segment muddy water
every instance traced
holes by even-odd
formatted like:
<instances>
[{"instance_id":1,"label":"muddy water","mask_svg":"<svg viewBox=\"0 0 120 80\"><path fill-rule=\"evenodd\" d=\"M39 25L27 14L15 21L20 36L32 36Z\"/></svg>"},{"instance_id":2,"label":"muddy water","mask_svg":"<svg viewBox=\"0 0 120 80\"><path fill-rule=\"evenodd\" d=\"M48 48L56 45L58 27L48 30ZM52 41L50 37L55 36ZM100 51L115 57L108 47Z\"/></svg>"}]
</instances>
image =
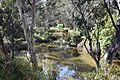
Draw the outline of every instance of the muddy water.
<instances>
[{"instance_id":1,"label":"muddy water","mask_svg":"<svg viewBox=\"0 0 120 80\"><path fill-rule=\"evenodd\" d=\"M82 53L78 53L76 48L72 47L64 46L60 47L62 46L57 46L46 44L48 45L44 44L40 44L42 45L37 45L36 48L37 53L40 53L38 54L39 58L39 67L43 67L42 68L46 74L50 72L51 74L51 72L55 73L52 75L57 77L55 78L59 80L67 77L68 78L73 78L73 77L77 79L79 79L79 75L76 74L79 74L81 72L88 72L93 70L95 66L95 65L92 59L87 54L85 55Z\"/></svg>"},{"instance_id":2,"label":"muddy water","mask_svg":"<svg viewBox=\"0 0 120 80\"><path fill-rule=\"evenodd\" d=\"M81 52L78 53L77 49L73 47L66 46L62 46L47 44L42 44L40 45L36 45L36 51L38 56L39 62L39 67L43 69L42 70L46 73L44 74L48 74L55 78L55 80L75 80L75 79L79 80L81 79L80 76L84 76L86 72L87 73L92 72L95 68L95 64L93 60L88 54Z\"/></svg>"}]
</instances>

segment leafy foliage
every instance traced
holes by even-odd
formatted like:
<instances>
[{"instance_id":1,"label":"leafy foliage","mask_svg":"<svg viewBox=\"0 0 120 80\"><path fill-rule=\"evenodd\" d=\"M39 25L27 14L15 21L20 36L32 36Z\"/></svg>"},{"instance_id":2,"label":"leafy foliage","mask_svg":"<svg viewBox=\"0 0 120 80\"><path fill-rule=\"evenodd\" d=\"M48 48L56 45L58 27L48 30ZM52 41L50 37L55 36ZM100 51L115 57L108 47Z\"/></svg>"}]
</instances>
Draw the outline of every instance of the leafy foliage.
<instances>
[{"instance_id":1,"label":"leafy foliage","mask_svg":"<svg viewBox=\"0 0 120 80\"><path fill-rule=\"evenodd\" d=\"M72 0L50 0L46 0L46 2L42 2L42 0L36 0L36 19L35 17L37 29L34 32L34 38L37 39L50 39L54 32L63 32L59 35L61 36L62 35L63 36L62 41L64 38L66 42L67 40L71 46L75 46L80 42L81 42L83 37L84 37L82 33L86 31L83 26L84 26L84 21L90 34L90 36L93 41L93 47L97 46L96 45L96 35L97 37L98 38L100 42L100 46L102 50L102 53L106 53L105 52L107 48L106 46L110 44L115 34L115 31L112 23L110 18L107 14L103 5L103 1L101 0L74 0L72 1L75 1L77 7L81 6L82 11L85 19L85 21L83 20L81 15L80 15L78 10L74 8L72 3L71 2ZM1 33L3 37L4 43L8 43L11 45L5 49L9 49L14 53L20 45L25 40L20 19L19 18L18 10L15 6L16 2L16 0L1 0L3 1L0 5L0 33ZM30 62L23 60L25 59L18 58L14 58L12 61L11 59L5 60L5 56L4 58L2 54L2 57L0 57L0 70L1 70L0 74L0 79L5 80L39 80L43 79L44 80L51 79L51 80L56 78L54 76L50 76L50 74L46 75L40 72L35 70L31 65ZM97 79L110 79L111 74L105 75L102 69L98 71L98 74ZM32 17L30 15L31 13L30 8L24 10L29 20ZM90 80L94 79L96 71L87 76ZM114 13L114 9L111 10L115 23L116 21L116 16ZM27 6L31 7L30 6L27 2L27 0L26 1L22 0L25 4L23 5ZM28 21L28 24L32 23L31 22ZM72 29L70 29L74 27L75 31ZM79 6L78 3L79 1L81 1L80 2ZM78 30L78 27L75 26L80 26ZM44 51L47 52L47 50ZM120 57L120 52L119 55Z\"/></svg>"},{"instance_id":2,"label":"leafy foliage","mask_svg":"<svg viewBox=\"0 0 120 80\"><path fill-rule=\"evenodd\" d=\"M3 38L4 36L4 41L5 39L7 43L10 43L11 47L8 48L12 50L10 51L15 51L18 46L20 45L23 40L25 40L22 28L19 26L21 26L21 22L20 22L17 8L13 5L16 3L12 0L8 0L8 3L7 1L3 1L2 5L0 7L0 13L1 13L0 17L1 21L0 26L1 28L0 33L1 31Z\"/></svg>"},{"instance_id":3,"label":"leafy foliage","mask_svg":"<svg viewBox=\"0 0 120 80\"><path fill-rule=\"evenodd\" d=\"M57 26L51 27L50 30L60 31L64 29L64 24L57 24Z\"/></svg>"},{"instance_id":4,"label":"leafy foliage","mask_svg":"<svg viewBox=\"0 0 120 80\"><path fill-rule=\"evenodd\" d=\"M37 71L32 67L30 63L23 58L16 58L12 61L8 61L8 62L2 57L0 57L0 71L1 69L0 73L1 75L0 74L0 79L5 80L50 80L50 77L52 80L52 77L45 75L44 76L44 72L41 72Z\"/></svg>"},{"instance_id":5,"label":"leafy foliage","mask_svg":"<svg viewBox=\"0 0 120 80\"><path fill-rule=\"evenodd\" d=\"M77 30L79 29L75 30L77 31L71 30L69 32L70 36L69 34L70 38L70 45L75 46L77 46L78 43L82 41L82 37L81 39L82 35L80 31Z\"/></svg>"},{"instance_id":6,"label":"leafy foliage","mask_svg":"<svg viewBox=\"0 0 120 80\"><path fill-rule=\"evenodd\" d=\"M105 22L105 26L100 29L100 39L101 47L104 54L105 50L107 50L107 48L110 44L112 40L115 35L115 30L111 21L110 17L109 16ZM113 13L113 17L116 23L116 18L114 14ZM107 17L106 15L105 18Z\"/></svg>"}]
</instances>

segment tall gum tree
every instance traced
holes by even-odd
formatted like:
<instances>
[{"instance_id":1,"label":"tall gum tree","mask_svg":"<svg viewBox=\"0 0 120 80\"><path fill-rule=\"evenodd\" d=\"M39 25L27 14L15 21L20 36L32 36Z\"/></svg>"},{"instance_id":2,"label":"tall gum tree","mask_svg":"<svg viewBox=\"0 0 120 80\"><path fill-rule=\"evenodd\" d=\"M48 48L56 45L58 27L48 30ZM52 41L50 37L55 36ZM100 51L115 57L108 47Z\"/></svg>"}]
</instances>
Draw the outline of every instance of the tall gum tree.
<instances>
[{"instance_id":1,"label":"tall gum tree","mask_svg":"<svg viewBox=\"0 0 120 80\"><path fill-rule=\"evenodd\" d=\"M98 23L96 22L101 23L101 21L99 22L97 21L98 19L100 16L100 19L102 18L101 15L103 14L100 14L98 18L97 15L98 17L98 14L94 12L97 12L96 6L97 7L101 6L100 5L100 4L96 2L98 1L90 0L71 0L72 4L73 4L77 11L80 15L80 20L83 20L79 22L82 24L80 25L83 32L83 34L86 38L85 37L84 45L88 53L94 60L96 64L97 68L101 68L100 67L101 51L99 37L99 30L100 26L99 25L95 26L95 24L96 24ZM95 30L92 34L92 29L93 31L96 27L97 31L96 33ZM100 8L99 10L101 10ZM94 36L94 40L93 38Z\"/></svg>"},{"instance_id":2,"label":"tall gum tree","mask_svg":"<svg viewBox=\"0 0 120 80\"><path fill-rule=\"evenodd\" d=\"M120 4L119 0L104 0L104 2L101 0L95 0L97 1L93 0L71 0L72 3L80 15L81 20L82 18L81 24L82 22L82 29L83 33L86 38L85 37L84 45L88 53L94 60L97 66L98 69L100 66L100 61L102 57L101 49L100 36L100 32L99 34L101 26L105 26L100 24L102 23L102 20L106 14L105 10L106 8L107 14L108 12L110 19L111 17L111 23L113 23L113 25L116 31L115 34L116 34L113 39L110 46L109 47L106 52L104 58L105 58L105 62L109 62L109 64L112 64L112 60L113 60L115 56L118 51L119 49L120 51L120 24L119 20L120 10L119 5L120 7L119 2ZM116 8L115 8L118 12L118 17L117 22L116 24L112 16L113 13L111 9L111 1L113 2L115 3L113 3ZM97 31L92 32L96 27ZM94 36L95 40L93 38ZM101 12L103 13L100 13ZM100 25L97 25L98 24ZM96 25L98 26L95 26Z\"/></svg>"},{"instance_id":3,"label":"tall gum tree","mask_svg":"<svg viewBox=\"0 0 120 80\"><path fill-rule=\"evenodd\" d=\"M24 31L24 33L28 46L29 53L31 56L31 61L33 65L37 70L38 68L38 64L36 55L35 51L34 42L34 37L33 32L34 30L33 29L35 25L35 0L27 0L29 2L26 2L30 5L31 9L30 11L31 11L32 20L30 21L32 21L29 25L28 23L29 21L27 20L30 20L26 18L28 18L26 14L26 12L27 6L25 5L26 1L26 0L17 0L17 2L16 2L19 12L22 23L22 27Z\"/></svg>"},{"instance_id":4,"label":"tall gum tree","mask_svg":"<svg viewBox=\"0 0 120 80\"><path fill-rule=\"evenodd\" d=\"M110 64L112 64L112 62L116 54L120 49L120 0L104 0L104 5L111 19L111 21L116 31L115 30L115 35L110 46L108 48L104 57L105 61L105 63L108 62ZM115 24L115 22L112 15L111 11L111 7L110 6L111 2L113 2L116 8L117 12L118 15L117 14L118 19L117 17L117 21Z\"/></svg>"}]
</instances>

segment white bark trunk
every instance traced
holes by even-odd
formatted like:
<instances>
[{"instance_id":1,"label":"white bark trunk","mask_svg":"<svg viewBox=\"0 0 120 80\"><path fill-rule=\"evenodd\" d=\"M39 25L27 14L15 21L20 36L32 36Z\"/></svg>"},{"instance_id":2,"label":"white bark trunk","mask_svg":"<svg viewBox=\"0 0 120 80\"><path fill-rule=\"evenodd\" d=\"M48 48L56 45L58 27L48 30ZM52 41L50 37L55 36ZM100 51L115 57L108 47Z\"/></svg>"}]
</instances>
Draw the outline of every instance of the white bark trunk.
<instances>
[{"instance_id":1,"label":"white bark trunk","mask_svg":"<svg viewBox=\"0 0 120 80\"><path fill-rule=\"evenodd\" d=\"M33 0L31 7L32 13L32 23L30 27L27 22L27 18L23 11L24 7L24 6L21 1L22 0L17 0L17 5L20 15L20 17L22 21L22 27L24 31L24 33L28 46L29 53L31 56L31 60L33 64L33 65L37 70L38 68L38 64L36 55L34 46L34 42L33 31L34 24L35 20L34 22L35 14L35 0Z\"/></svg>"}]
</instances>

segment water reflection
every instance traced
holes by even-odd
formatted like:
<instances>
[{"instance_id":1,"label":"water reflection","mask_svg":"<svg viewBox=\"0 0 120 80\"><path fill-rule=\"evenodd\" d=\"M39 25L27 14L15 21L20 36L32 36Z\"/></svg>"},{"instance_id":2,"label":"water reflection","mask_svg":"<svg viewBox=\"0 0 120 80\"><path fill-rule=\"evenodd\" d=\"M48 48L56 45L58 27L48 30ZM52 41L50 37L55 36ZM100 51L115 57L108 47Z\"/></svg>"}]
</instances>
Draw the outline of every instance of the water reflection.
<instances>
[{"instance_id":1,"label":"water reflection","mask_svg":"<svg viewBox=\"0 0 120 80\"><path fill-rule=\"evenodd\" d=\"M89 71L94 67L92 67L84 62L81 58L81 55L78 53L76 48L68 47L65 46L61 47L53 45L47 45L43 44L45 45L40 45L37 50L40 50L38 51L39 55L38 53L39 57L39 64L41 64L41 68L42 66L44 72L46 73L44 74L48 74L55 77L56 80L67 80L65 78L67 78L67 79L68 80L69 80L68 78L72 78L70 79L74 78L78 79L80 80L80 79L79 75L75 75L78 74L80 74L81 70L82 72L85 71L85 73L87 69Z\"/></svg>"},{"instance_id":2,"label":"water reflection","mask_svg":"<svg viewBox=\"0 0 120 80\"><path fill-rule=\"evenodd\" d=\"M58 64L58 66L61 71L59 73L59 77L64 76L71 76L76 73L75 72L74 70L70 70L69 71L68 66L59 66Z\"/></svg>"},{"instance_id":3,"label":"water reflection","mask_svg":"<svg viewBox=\"0 0 120 80\"><path fill-rule=\"evenodd\" d=\"M75 72L74 70L69 70L68 66L63 66L57 65L57 66L60 70L59 74L58 72L59 77L58 75L57 80L61 80L59 79L63 80L65 76L71 76L76 73Z\"/></svg>"}]
</instances>

